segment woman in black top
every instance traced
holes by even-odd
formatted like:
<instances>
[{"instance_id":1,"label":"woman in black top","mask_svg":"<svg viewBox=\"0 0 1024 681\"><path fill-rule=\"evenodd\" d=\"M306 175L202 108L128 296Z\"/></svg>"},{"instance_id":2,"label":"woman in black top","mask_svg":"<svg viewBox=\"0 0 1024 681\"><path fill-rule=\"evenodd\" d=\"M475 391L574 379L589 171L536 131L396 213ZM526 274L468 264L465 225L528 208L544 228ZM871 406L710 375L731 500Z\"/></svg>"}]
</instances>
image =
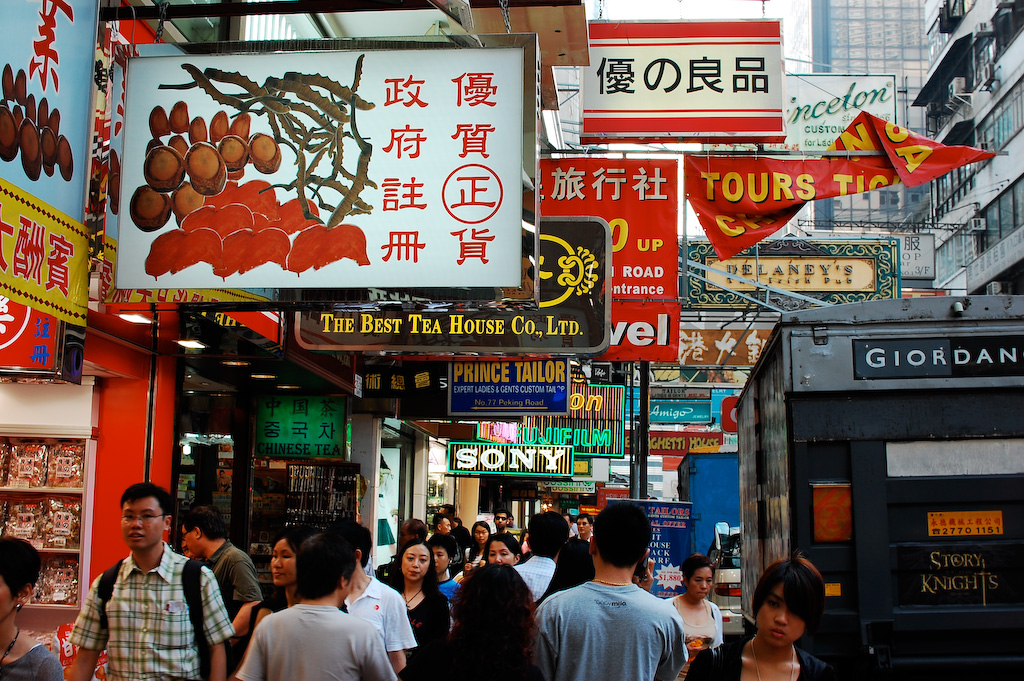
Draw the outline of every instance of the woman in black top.
<instances>
[{"instance_id":1,"label":"woman in black top","mask_svg":"<svg viewBox=\"0 0 1024 681\"><path fill-rule=\"evenodd\" d=\"M446 636L450 625L448 600L439 590L433 554L430 547L424 539L415 538L404 545L399 554L399 562L400 570L395 573L391 586L401 593L406 603L408 616L417 644L417 650L428 642Z\"/></svg>"},{"instance_id":2,"label":"woman in black top","mask_svg":"<svg viewBox=\"0 0 1024 681\"><path fill-rule=\"evenodd\" d=\"M454 598L453 609L454 626L446 639L436 641L422 648L419 654L400 673L402 681L431 681L438 678L470 679L485 678L495 681L544 681L541 672L532 662L535 627L533 598L529 589L517 571L509 565L492 564L479 567L466 579Z\"/></svg>"},{"instance_id":3,"label":"woman in black top","mask_svg":"<svg viewBox=\"0 0 1024 681\"><path fill-rule=\"evenodd\" d=\"M699 653L688 670L686 681L835 681L837 677L832 667L793 645L806 631L812 633L816 631L824 610L824 582L820 573L799 551L790 559L777 561L768 567L756 586L752 603L756 618L757 632L755 636Z\"/></svg>"}]
</instances>

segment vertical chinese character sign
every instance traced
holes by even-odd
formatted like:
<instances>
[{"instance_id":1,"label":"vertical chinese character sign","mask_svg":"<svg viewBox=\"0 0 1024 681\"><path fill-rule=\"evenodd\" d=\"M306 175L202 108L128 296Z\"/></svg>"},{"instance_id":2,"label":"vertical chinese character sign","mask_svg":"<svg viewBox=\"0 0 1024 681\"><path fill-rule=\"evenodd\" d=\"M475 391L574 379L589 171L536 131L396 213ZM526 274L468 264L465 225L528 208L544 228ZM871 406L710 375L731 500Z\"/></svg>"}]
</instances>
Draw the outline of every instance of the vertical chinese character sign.
<instances>
[{"instance_id":1,"label":"vertical chinese character sign","mask_svg":"<svg viewBox=\"0 0 1024 681\"><path fill-rule=\"evenodd\" d=\"M117 208L117 288L276 288L456 286L514 286L520 283L524 120L524 86L535 89L536 72L526 73L522 46L479 49L379 50L208 56L141 57L128 60L120 204Z\"/></svg>"},{"instance_id":2,"label":"vertical chinese character sign","mask_svg":"<svg viewBox=\"0 0 1024 681\"><path fill-rule=\"evenodd\" d=\"M92 68L98 17L95 0L24 0L4 3L5 38L0 45L0 69L2 73L2 103L0 107L0 294L73 323L84 324L88 298L88 239L82 224L89 164L90 106L93 80Z\"/></svg>"},{"instance_id":3,"label":"vertical chinese character sign","mask_svg":"<svg viewBox=\"0 0 1024 681\"><path fill-rule=\"evenodd\" d=\"M783 56L780 21L774 20L752 20L732 22L590 22L589 27L590 65L582 71L583 112L582 141L596 143L614 138L680 138L740 141L781 141L785 137Z\"/></svg>"},{"instance_id":4,"label":"vertical chinese character sign","mask_svg":"<svg viewBox=\"0 0 1024 681\"><path fill-rule=\"evenodd\" d=\"M612 335L609 350L601 358L618 361L676 361L678 345L680 305L678 301L678 213L679 207L678 166L675 160L562 158L541 161L542 190L541 211L544 216L588 215L603 218L612 227Z\"/></svg>"}]
</instances>

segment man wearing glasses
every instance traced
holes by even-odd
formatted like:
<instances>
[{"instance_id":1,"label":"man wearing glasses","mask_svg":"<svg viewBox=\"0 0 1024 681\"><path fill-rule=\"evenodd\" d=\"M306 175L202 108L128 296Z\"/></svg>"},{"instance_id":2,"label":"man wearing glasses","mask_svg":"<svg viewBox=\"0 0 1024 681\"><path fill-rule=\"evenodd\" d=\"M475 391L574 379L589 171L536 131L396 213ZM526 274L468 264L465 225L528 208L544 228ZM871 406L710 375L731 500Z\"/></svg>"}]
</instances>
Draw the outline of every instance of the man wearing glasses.
<instances>
[{"instance_id":1,"label":"man wearing glasses","mask_svg":"<svg viewBox=\"0 0 1024 681\"><path fill-rule=\"evenodd\" d=\"M171 528L172 498L166 490L150 483L138 483L126 489L121 499L121 527L123 540L132 553L121 563L109 600L104 604L98 593L101 576L94 581L75 624L70 640L80 648L70 675L70 681L86 681L92 678L100 651L106 648L109 661L108 677L112 681L145 681L168 678L224 681L226 674L226 650L223 644L234 632L213 573L204 566L200 572L204 634L209 647L210 671L205 677L200 674L200 656L183 586L183 570L189 559L172 551L163 538Z\"/></svg>"},{"instance_id":2,"label":"man wearing glasses","mask_svg":"<svg viewBox=\"0 0 1024 681\"><path fill-rule=\"evenodd\" d=\"M510 512L506 509L497 509L494 514L495 534L501 534L507 532L509 527L512 523Z\"/></svg>"}]
</instances>

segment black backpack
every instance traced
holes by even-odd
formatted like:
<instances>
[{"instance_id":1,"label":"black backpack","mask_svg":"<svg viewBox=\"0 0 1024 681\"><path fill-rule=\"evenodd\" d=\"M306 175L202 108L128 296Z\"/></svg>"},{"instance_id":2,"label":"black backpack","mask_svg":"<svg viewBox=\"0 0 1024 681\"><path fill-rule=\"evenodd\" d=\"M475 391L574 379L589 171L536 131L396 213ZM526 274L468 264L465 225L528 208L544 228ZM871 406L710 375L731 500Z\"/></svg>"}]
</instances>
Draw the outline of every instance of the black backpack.
<instances>
[{"instance_id":1,"label":"black backpack","mask_svg":"<svg viewBox=\"0 0 1024 681\"><path fill-rule=\"evenodd\" d=\"M199 652L201 675L204 680L210 676L210 650L204 634L203 619L203 608L200 579L202 562L189 558L183 569L182 575L185 598L189 611L190 620L194 630L195 642ZM104 572L98 584L97 595L100 602L100 624L102 629L108 629L108 621L106 611L106 605L112 595L114 586L123 562L122 560Z\"/></svg>"}]
</instances>

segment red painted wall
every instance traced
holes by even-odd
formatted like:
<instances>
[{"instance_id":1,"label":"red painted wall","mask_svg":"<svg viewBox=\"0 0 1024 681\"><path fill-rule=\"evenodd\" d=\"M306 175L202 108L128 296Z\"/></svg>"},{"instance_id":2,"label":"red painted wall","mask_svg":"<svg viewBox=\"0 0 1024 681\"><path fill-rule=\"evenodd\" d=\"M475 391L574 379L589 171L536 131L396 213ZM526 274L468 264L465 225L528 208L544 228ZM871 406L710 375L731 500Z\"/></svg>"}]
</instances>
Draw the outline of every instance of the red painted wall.
<instances>
[{"instance_id":1,"label":"red painted wall","mask_svg":"<svg viewBox=\"0 0 1024 681\"><path fill-rule=\"evenodd\" d=\"M166 488L170 486L176 393L176 357L151 354L141 347L118 342L109 336L117 329L106 320L97 319L90 313L89 325L97 330L86 335L85 356L88 362L126 377L100 377L97 382L98 412L96 435L97 446L93 499L92 545L90 549L90 582L105 569L128 554L121 536L119 499L129 485L145 480L145 465L147 449L147 424L150 420L149 405L150 361L156 361L156 373L152 420L151 458L149 480ZM172 323L162 324L160 328L178 330L175 318Z\"/></svg>"}]
</instances>

